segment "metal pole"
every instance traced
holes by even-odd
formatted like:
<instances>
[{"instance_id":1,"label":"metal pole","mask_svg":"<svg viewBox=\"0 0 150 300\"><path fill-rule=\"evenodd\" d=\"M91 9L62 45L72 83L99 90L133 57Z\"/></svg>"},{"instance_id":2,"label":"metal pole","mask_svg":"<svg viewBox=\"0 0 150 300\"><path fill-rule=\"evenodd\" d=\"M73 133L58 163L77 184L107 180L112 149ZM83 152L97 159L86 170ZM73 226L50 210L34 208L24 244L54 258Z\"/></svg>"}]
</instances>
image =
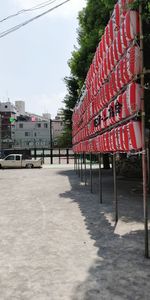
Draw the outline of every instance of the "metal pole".
<instances>
[{"instance_id":1,"label":"metal pole","mask_svg":"<svg viewBox=\"0 0 150 300\"><path fill-rule=\"evenodd\" d=\"M75 159L75 152L74 154L74 172L76 170L76 166Z\"/></svg>"},{"instance_id":2,"label":"metal pole","mask_svg":"<svg viewBox=\"0 0 150 300\"><path fill-rule=\"evenodd\" d=\"M84 153L84 173L85 183L85 187L87 184L87 175L86 162L86 153Z\"/></svg>"},{"instance_id":3,"label":"metal pole","mask_svg":"<svg viewBox=\"0 0 150 300\"><path fill-rule=\"evenodd\" d=\"M78 176L80 176L80 154L78 152Z\"/></svg>"},{"instance_id":4,"label":"metal pole","mask_svg":"<svg viewBox=\"0 0 150 300\"><path fill-rule=\"evenodd\" d=\"M68 165L69 163L69 149L66 149L67 162Z\"/></svg>"},{"instance_id":5,"label":"metal pole","mask_svg":"<svg viewBox=\"0 0 150 300\"><path fill-rule=\"evenodd\" d=\"M43 160L43 165L45 161L44 160L44 148L42 152Z\"/></svg>"},{"instance_id":6,"label":"metal pole","mask_svg":"<svg viewBox=\"0 0 150 300\"><path fill-rule=\"evenodd\" d=\"M77 175L77 154L75 152L75 164L76 168L75 169Z\"/></svg>"},{"instance_id":7,"label":"metal pole","mask_svg":"<svg viewBox=\"0 0 150 300\"><path fill-rule=\"evenodd\" d=\"M116 169L116 154L114 154L113 157L113 171L114 187L114 199L115 215L115 225L117 225L118 219L118 205L117 190L117 184Z\"/></svg>"},{"instance_id":8,"label":"metal pole","mask_svg":"<svg viewBox=\"0 0 150 300\"><path fill-rule=\"evenodd\" d=\"M36 148L34 148L34 158L36 161Z\"/></svg>"},{"instance_id":9,"label":"metal pole","mask_svg":"<svg viewBox=\"0 0 150 300\"><path fill-rule=\"evenodd\" d=\"M77 163L76 174L78 173L78 154L76 154L76 161Z\"/></svg>"},{"instance_id":10,"label":"metal pole","mask_svg":"<svg viewBox=\"0 0 150 300\"><path fill-rule=\"evenodd\" d=\"M149 191L150 188L150 159L149 154L150 156L148 145L147 146L146 152L147 154L147 178L148 176L147 181L147 185Z\"/></svg>"},{"instance_id":11,"label":"metal pole","mask_svg":"<svg viewBox=\"0 0 150 300\"><path fill-rule=\"evenodd\" d=\"M82 169L83 163L83 157L82 152L80 158L81 156L81 163L80 176L82 182L83 179L83 167Z\"/></svg>"},{"instance_id":12,"label":"metal pole","mask_svg":"<svg viewBox=\"0 0 150 300\"><path fill-rule=\"evenodd\" d=\"M102 176L101 161L101 153L98 154L99 164L99 200L102 205Z\"/></svg>"},{"instance_id":13,"label":"metal pole","mask_svg":"<svg viewBox=\"0 0 150 300\"><path fill-rule=\"evenodd\" d=\"M53 153L52 146L53 148L52 137L52 121L50 118L50 164L53 164Z\"/></svg>"},{"instance_id":14,"label":"metal pole","mask_svg":"<svg viewBox=\"0 0 150 300\"><path fill-rule=\"evenodd\" d=\"M93 184L92 171L92 153L90 153L90 188L91 194L93 191Z\"/></svg>"},{"instance_id":15,"label":"metal pole","mask_svg":"<svg viewBox=\"0 0 150 300\"><path fill-rule=\"evenodd\" d=\"M60 151L60 147L59 150L59 164L61 164Z\"/></svg>"},{"instance_id":16,"label":"metal pole","mask_svg":"<svg viewBox=\"0 0 150 300\"><path fill-rule=\"evenodd\" d=\"M141 111L142 117L141 115L142 127L142 163L143 183L143 202L144 216L144 220L145 238L145 257L148 258L149 256L149 251L148 232L148 210L147 191L147 174L146 166L147 168L146 160L146 156L145 137L145 111L144 92L144 57L143 52L144 48L143 39L143 33L142 14L142 3L139 7L139 11L140 27L140 42L141 58L140 56L141 62L141 67L142 71L141 76L141 86L142 90L141 105Z\"/></svg>"},{"instance_id":17,"label":"metal pole","mask_svg":"<svg viewBox=\"0 0 150 300\"><path fill-rule=\"evenodd\" d=\"M50 152L50 164L53 164L53 149L51 147Z\"/></svg>"}]
</instances>

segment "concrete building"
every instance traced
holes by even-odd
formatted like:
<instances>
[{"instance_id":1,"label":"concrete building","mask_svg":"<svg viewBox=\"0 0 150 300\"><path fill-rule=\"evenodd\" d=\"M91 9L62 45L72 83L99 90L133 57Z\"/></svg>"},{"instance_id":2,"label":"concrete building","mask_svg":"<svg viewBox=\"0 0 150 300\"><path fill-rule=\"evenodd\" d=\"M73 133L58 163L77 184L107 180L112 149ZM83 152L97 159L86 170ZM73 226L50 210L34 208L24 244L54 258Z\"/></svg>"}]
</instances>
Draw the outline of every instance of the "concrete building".
<instances>
[{"instance_id":1,"label":"concrete building","mask_svg":"<svg viewBox=\"0 0 150 300\"><path fill-rule=\"evenodd\" d=\"M0 145L2 149L12 148L17 149L22 149L27 148L25 149L40 148L50 148L50 146L57 146L57 142L58 138L62 135L64 127L63 116L61 111L58 111L56 117L52 121L50 113L45 113L41 116L25 112L25 101L16 101L15 106L10 102L0 102L1 129L1 141Z\"/></svg>"},{"instance_id":2,"label":"concrete building","mask_svg":"<svg viewBox=\"0 0 150 300\"><path fill-rule=\"evenodd\" d=\"M1 129L1 140L0 138L1 149L11 149L9 148L20 149L26 148L28 149L37 147L38 148L46 148L50 147L50 119L49 121L50 114L43 116L38 116L38 115L25 112L25 101L16 101L15 106L10 102L0 102Z\"/></svg>"},{"instance_id":3,"label":"concrete building","mask_svg":"<svg viewBox=\"0 0 150 300\"><path fill-rule=\"evenodd\" d=\"M29 115L23 116L18 116L14 126L14 131L12 132L13 140L13 147L16 149L21 149L25 148L29 149L34 148L49 148L50 146L50 122L41 118L37 118L33 113L30 117Z\"/></svg>"},{"instance_id":4,"label":"concrete building","mask_svg":"<svg viewBox=\"0 0 150 300\"><path fill-rule=\"evenodd\" d=\"M12 131L14 126L15 120L17 116L17 111L15 107L12 103L8 101L9 102L0 102L0 106L1 124L1 149L13 148L12 147Z\"/></svg>"}]
</instances>

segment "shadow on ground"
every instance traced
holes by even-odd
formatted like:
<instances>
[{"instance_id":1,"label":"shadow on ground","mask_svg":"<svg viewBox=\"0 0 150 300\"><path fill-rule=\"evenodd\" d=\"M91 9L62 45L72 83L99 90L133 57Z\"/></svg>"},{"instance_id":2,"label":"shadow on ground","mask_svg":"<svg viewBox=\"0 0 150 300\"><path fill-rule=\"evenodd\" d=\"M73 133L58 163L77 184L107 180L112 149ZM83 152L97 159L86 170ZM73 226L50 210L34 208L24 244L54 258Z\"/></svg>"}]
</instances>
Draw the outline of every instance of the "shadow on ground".
<instances>
[{"instance_id":1,"label":"shadow on ground","mask_svg":"<svg viewBox=\"0 0 150 300\"><path fill-rule=\"evenodd\" d=\"M144 257L144 242L143 219L143 209L141 187L141 182L133 179L126 180L122 178L118 178L119 219L118 224L115 229L113 218L114 214L113 209L113 179L111 170L103 170L103 204L99 204L98 187L98 172L94 169L93 186L93 194L90 193L89 183L86 188L75 172L68 170L58 172L63 176L67 176L70 182L72 188L59 196L67 198L77 203L81 211L90 238L94 241L94 245L97 249L97 257L91 266L86 281L80 283L74 292L74 296L71 300L122 300L126 299L131 300L146 300L150 299L150 260Z\"/></svg>"}]
</instances>

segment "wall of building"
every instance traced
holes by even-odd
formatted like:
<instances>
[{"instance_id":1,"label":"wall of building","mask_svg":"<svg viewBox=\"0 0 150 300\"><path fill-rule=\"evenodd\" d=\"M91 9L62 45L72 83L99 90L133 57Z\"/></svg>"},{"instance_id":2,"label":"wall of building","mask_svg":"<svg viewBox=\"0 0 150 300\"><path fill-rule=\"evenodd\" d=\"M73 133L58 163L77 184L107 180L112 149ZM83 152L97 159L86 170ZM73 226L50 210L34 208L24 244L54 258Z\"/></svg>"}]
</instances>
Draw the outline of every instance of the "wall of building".
<instances>
[{"instance_id":1,"label":"wall of building","mask_svg":"<svg viewBox=\"0 0 150 300\"><path fill-rule=\"evenodd\" d=\"M35 122L29 121L16 121L14 127L14 131L12 132L13 142L13 147L16 148L36 148L34 147L41 148L48 148L50 145L50 123L47 121L43 121L45 120L41 121L33 121Z\"/></svg>"},{"instance_id":2,"label":"wall of building","mask_svg":"<svg viewBox=\"0 0 150 300\"><path fill-rule=\"evenodd\" d=\"M12 131L14 124L14 122L11 122L10 119L12 118L16 119L17 112L14 106L11 102L0 102L0 106L1 124L1 148L4 149L11 148L12 146Z\"/></svg>"}]
</instances>

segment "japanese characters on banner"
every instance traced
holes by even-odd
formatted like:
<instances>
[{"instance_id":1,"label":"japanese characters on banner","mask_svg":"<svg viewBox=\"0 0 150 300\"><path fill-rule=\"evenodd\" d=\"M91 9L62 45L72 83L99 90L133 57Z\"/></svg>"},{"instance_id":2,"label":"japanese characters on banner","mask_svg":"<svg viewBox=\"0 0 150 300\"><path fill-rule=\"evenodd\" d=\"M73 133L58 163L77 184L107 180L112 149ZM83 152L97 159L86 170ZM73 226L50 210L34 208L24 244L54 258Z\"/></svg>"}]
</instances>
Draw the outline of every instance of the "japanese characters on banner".
<instances>
[{"instance_id":1,"label":"japanese characters on banner","mask_svg":"<svg viewBox=\"0 0 150 300\"><path fill-rule=\"evenodd\" d=\"M84 92L78 104L75 108L73 115L73 148L74 152L127 152L133 150L140 150L142 145L141 122L136 117L141 108L141 87L137 80L141 72L140 48L138 44L139 28L139 15L137 11L130 9L129 5L134 0L119 0L115 6L112 16L107 25L104 33L98 46L94 57L86 78Z\"/></svg>"}]
</instances>

